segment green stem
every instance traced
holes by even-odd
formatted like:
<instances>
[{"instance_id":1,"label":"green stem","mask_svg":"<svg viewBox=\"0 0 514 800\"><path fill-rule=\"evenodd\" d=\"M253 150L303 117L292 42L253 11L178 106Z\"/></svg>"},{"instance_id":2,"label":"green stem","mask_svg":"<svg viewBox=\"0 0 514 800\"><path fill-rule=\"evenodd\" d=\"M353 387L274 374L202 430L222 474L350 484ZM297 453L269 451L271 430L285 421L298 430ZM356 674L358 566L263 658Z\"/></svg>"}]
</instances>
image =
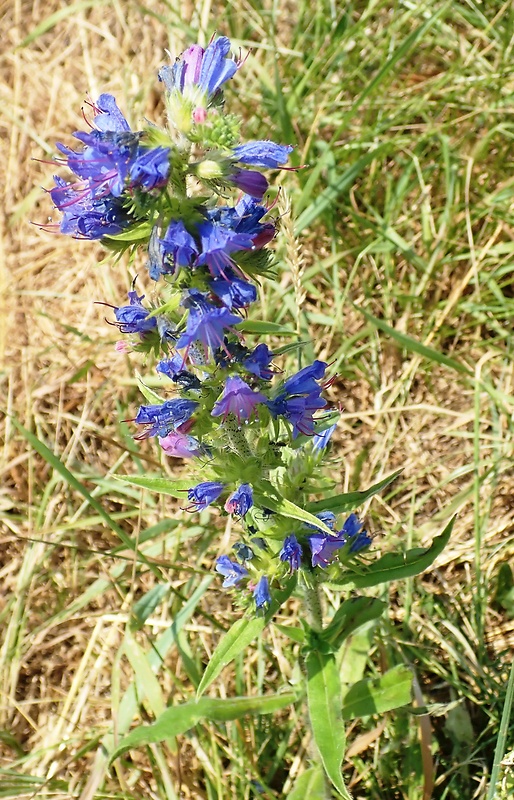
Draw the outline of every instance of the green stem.
<instances>
[{"instance_id":1,"label":"green stem","mask_svg":"<svg viewBox=\"0 0 514 800\"><path fill-rule=\"evenodd\" d=\"M320 593L318 582L311 584L305 583L303 586L304 602L307 614L308 622L313 630L319 632L323 629L323 619Z\"/></svg>"}]
</instances>

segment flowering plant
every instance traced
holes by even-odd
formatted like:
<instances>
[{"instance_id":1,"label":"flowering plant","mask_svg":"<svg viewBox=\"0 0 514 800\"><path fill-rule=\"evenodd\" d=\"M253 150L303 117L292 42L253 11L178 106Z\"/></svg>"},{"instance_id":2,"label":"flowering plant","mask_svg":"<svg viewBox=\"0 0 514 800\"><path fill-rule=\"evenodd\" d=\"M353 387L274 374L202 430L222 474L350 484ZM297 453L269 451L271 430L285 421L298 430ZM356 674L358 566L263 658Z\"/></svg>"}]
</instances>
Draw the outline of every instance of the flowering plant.
<instances>
[{"instance_id":1,"label":"flowering plant","mask_svg":"<svg viewBox=\"0 0 514 800\"><path fill-rule=\"evenodd\" d=\"M202 718L231 719L249 713L269 713L307 696L311 726L325 777L342 797L350 797L342 776L345 718L373 713L373 685L351 687L346 695L340 681L338 656L350 633L382 614L385 604L377 598L356 595L356 591L426 570L448 541L451 525L428 548L378 557L371 537L354 510L393 481L396 473L361 492L339 494L322 470L339 412L328 409L324 392L331 384L330 365L318 359L289 375L283 372L279 361L288 351L302 352L301 342L271 349L266 342L249 343L252 333L274 331L273 327L247 318L261 280L273 278L270 244L278 231L273 206L264 199L269 186L265 171L281 169L294 148L267 140L240 142L241 120L223 110L223 88L243 64L230 56L230 40L218 36L205 49L195 44L158 74L165 91L168 123L166 131L150 124L133 132L112 95L102 94L94 104L91 131L73 134L82 146L76 150L60 144L61 161L76 177L69 181L57 176L50 197L62 214L61 233L100 241L116 255L144 250L149 278L156 283L155 300L152 304L133 286L126 303L114 308L111 322L125 338L116 345L120 352L145 352L164 382L164 397L139 381L146 402L134 416L137 440L154 436L166 457L185 459L191 464L191 479L175 481L149 476L127 477L128 482L181 498L194 513L215 505L237 520L240 532L231 555L221 553L214 564L224 589L232 589L245 613L220 640L199 684L196 700L179 716L174 705L153 724L134 729L111 754L112 758L139 744L163 740L189 729ZM236 702L202 706L202 696L224 668L268 625L293 594L305 601L306 619L282 629L300 648L305 684L272 696L237 698ZM324 586L348 595L326 625L320 597ZM409 702L410 674L405 670L396 677L405 690L388 708Z\"/></svg>"}]
</instances>

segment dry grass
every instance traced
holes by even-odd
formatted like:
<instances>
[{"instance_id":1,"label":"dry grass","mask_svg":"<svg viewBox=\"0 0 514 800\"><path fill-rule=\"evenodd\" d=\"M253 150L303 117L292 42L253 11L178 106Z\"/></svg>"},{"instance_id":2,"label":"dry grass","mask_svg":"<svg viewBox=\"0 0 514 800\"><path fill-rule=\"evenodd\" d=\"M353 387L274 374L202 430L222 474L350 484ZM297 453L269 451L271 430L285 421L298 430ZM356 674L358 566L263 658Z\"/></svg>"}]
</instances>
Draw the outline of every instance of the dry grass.
<instances>
[{"instance_id":1,"label":"dry grass","mask_svg":"<svg viewBox=\"0 0 514 800\"><path fill-rule=\"evenodd\" d=\"M15 1L2 7L4 39L1 61L0 160L5 169L0 227L0 375L5 413L2 423L0 562L2 643L0 653L0 728L9 734L0 739L1 765L42 781L17 788L18 796L91 799L112 792L124 797L173 797L172 783L181 786L182 797L207 797L198 773L228 774L228 764L213 765L196 735L188 739L166 764L161 751L135 755L129 774L119 766L105 778L106 765L97 742L120 721L120 703L138 670L126 627L134 603L159 580L168 581L178 600L152 614L149 630L133 633L141 649L165 631L190 590L190 576L209 567L219 544L197 556L192 538L208 528L168 528L149 543L155 571L141 571L128 550L111 553L120 541L85 500L51 465L35 452L13 424L13 416L52 450L131 536L170 517L173 505L117 486L110 475L134 470L130 450L139 450L141 469L159 462L151 446L135 447L126 426L120 424L139 401L131 364L113 349L115 337L96 301L120 305L138 268L104 264L101 246L54 235L40 227L51 216L50 188L55 141L70 143L70 132L82 126L80 111L87 96L111 91L135 122L143 117L162 122L162 98L154 77L167 49L178 54L188 42L188 30L210 32L215 18L223 32L223 3L196 6L150 0L144 7L132 2L65 4ZM514 514L512 464L513 365L507 345L488 344L460 310L470 300L480 301L479 278L492 248L513 241L510 220L483 240L470 220L469 197L464 199L460 231L470 255L464 263L443 271L436 289L447 303L428 302L434 313L429 331L421 328L407 306L389 324L437 349L444 343L502 395L492 395L483 385L426 360L374 332L361 340L363 317L329 285L335 245L329 226L303 235L305 264L289 239L290 259L298 266L296 276L282 278L281 296L293 285L283 309L294 317L294 298L307 293L305 317L297 320L298 329L314 338L316 352L329 360L337 352L340 378L331 390L333 402L343 404L334 470L343 490L366 486L399 467L405 468L400 485L385 499L377 498L366 512L378 542L393 548L406 541L427 544L453 512L458 514L454 538L439 560L436 572L419 581L426 597L438 597L465 641L427 617L411 586L394 589L392 624L408 623L450 663L465 662L471 692L482 669L477 659L483 647L474 619L477 559L490 598L499 563L513 560ZM392 290L376 253L363 254L356 279L350 278L354 258L351 241L339 261L341 287L348 280L356 306L368 303L367 285ZM189 671L179 650L168 656L159 683L130 717L155 714L162 705L186 692ZM207 613L225 625L231 603L214 590L186 629L209 653L216 638ZM514 647L513 622L489 602L483 631L490 660ZM433 79L429 64L426 77L407 65L400 81L408 88ZM239 13L247 16L266 45L267 32L253 7L241 4ZM285 6L278 35L285 54L293 50ZM23 46L24 37L59 11L55 24ZM429 188L417 201L424 206L426 225L435 225ZM274 633L273 655L285 675L290 665ZM399 280L407 268L404 254L392 252ZM300 767L303 744L289 767L291 781ZM355 200L355 220L347 219L350 240L357 215L365 213ZM266 290L262 306L273 310L273 289ZM296 722L289 736L303 738L301 722ZM326 329L316 313L337 320ZM376 316L384 296L367 306ZM220 551L229 541L229 529L221 533ZM259 50L249 69L258 74ZM344 341L353 343L345 356ZM163 18L176 23L166 29Z\"/></svg>"}]
</instances>

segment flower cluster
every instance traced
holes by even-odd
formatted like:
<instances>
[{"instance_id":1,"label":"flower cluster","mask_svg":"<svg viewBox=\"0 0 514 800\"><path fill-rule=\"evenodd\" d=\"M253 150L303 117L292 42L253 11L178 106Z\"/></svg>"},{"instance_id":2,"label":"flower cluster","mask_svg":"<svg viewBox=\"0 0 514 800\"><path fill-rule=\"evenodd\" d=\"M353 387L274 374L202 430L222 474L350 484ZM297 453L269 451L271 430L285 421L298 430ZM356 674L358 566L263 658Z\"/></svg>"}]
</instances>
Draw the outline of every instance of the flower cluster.
<instances>
[{"instance_id":1,"label":"flower cluster","mask_svg":"<svg viewBox=\"0 0 514 800\"><path fill-rule=\"evenodd\" d=\"M238 520L243 534L235 546L235 561L222 554L215 564L227 589L247 581L256 609L265 609L272 603L273 589L286 575L336 569L372 543L355 514L350 516L339 531L332 512L306 516L312 523L302 522L301 505L308 502L309 493L324 491L317 475L320 454L328 447L336 414L326 411L327 363L318 359L285 377L276 362L279 355L266 344L245 339L244 326L263 277L269 276L272 257L268 247L277 231L272 204L264 199L270 185L266 171L284 168L294 148L267 140L240 142L240 121L223 110L223 88L243 64L230 56L230 41L218 36L205 49L193 44L170 66L163 66L158 75L164 87L168 124L164 131L152 125L133 131L111 95L102 94L94 105L90 132L75 132L81 150L59 145L60 163L75 175L70 181L56 175L51 195L54 204L62 213L61 232L80 238L98 239L115 252L144 250L149 281L155 282L158 301L150 302L132 286L126 304L114 307L112 323L125 338L115 346L122 352L137 351L155 355L155 371L163 383L163 397L152 393L136 413L137 439L155 437L166 457L188 459L202 478L187 490L187 511L202 512L214 503Z\"/></svg>"}]
</instances>

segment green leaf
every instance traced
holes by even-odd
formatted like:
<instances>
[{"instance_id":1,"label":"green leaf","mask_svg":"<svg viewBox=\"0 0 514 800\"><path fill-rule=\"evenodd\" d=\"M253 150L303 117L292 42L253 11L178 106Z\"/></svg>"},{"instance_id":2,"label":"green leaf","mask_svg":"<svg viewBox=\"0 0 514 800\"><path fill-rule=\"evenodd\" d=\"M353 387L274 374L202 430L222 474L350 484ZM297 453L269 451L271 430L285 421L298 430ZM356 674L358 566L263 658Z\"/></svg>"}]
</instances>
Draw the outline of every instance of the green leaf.
<instances>
[{"instance_id":1,"label":"green leaf","mask_svg":"<svg viewBox=\"0 0 514 800\"><path fill-rule=\"evenodd\" d=\"M335 652L339 649L347 637L364 624L381 616L386 607L386 603L376 598L358 597L352 597L343 602L338 609L329 625L323 631L321 635L323 639L331 644Z\"/></svg>"},{"instance_id":2,"label":"green leaf","mask_svg":"<svg viewBox=\"0 0 514 800\"><path fill-rule=\"evenodd\" d=\"M341 688L337 665L333 654L323 654L312 650L306 657L307 687L308 705L313 737L319 752L326 773L332 783L342 797L352 800L346 788L342 776L341 767L344 755L346 737L342 713Z\"/></svg>"},{"instance_id":3,"label":"green leaf","mask_svg":"<svg viewBox=\"0 0 514 800\"><path fill-rule=\"evenodd\" d=\"M170 584L164 583L155 586L134 604L132 611L137 626L143 625L148 618L155 610L158 606L163 598L167 595L170 589Z\"/></svg>"},{"instance_id":4,"label":"green leaf","mask_svg":"<svg viewBox=\"0 0 514 800\"><path fill-rule=\"evenodd\" d=\"M445 355L409 336L398 331L382 320L378 319L362 308L358 306L354 306L365 318L377 328L390 336L404 348L438 364L446 366L459 373L472 376L473 372L466 365L462 364L454 359Z\"/></svg>"},{"instance_id":5,"label":"green leaf","mask_svg":"<svg viewBox=\"0 0 514 800\"><path fill-rule=\"evenodd\" d=\"M434 539L431 546L427 548L414 548L403 553L385 555L367 567L364 567L362 573L349 572L337 581L330 581L330 585L357 588L371 587L378 584L411 577L420 573L427 569L440 554L448 543L454 523L455 516L445 528L442 534Z\"/></svg>"},{"instance_id":6,"label":"green leaf","mask_svg":"<svg viewBox=\"0 0 514 800\"><path fill-rule=\"evenodd\" d=\"M265 626L265 617L243 617L235 622L230 629L222 638L216 647L203 675L197 690L197 697L201 697L204 692L218 676L222 670L260 634Z\"/></svg>"},{"instance_id":7,"label":"green leaf","mask_svg":"<svg viewBox=\"0 0 514 800\"><path fill-rule=\"evenodd\" d=\"M364 717L376 714L380 714L411 703L411 690L413 678L412 671L404 665L397 665L378 678L360 680L350 688L344 697L342 708L342 714L345 720Z\"/></svg>"},{"instance_id":8,"label":"green leaf","mask_svg":"<svg viewBox=\"0 0 514 800\"><path fill-rule=\"evenodd\" d=\"M179 499L185 500L187 497L187 491L191 486L191 480L184 479L180 480L171 480L163 477L149 476L115 475L117 480L149 490L157 493L169 495Z\"/></svg>"},{"instance_id":9,"label":"green leaf","mask_svg":"<svg viewBox=\"0 0 514 800\"><path fill-rule=\"evenodd\" d=\"M326 800L325 781L322 768L317 766L307 769L296 781L293 790L287 796L287 800L305 800L306 797L310 800Z\"/></svg>"},{"instance_id":10,"label":"green leaf","mask_svg":"<svg viewBox=\"0 0 514 800\"><path fill-rule=\"evenodd\" d=\"M254 320L250 320L250 319L238 324L237 330L245 333L252 334L273 335L280 334L297 336L296 331L286 326L276 323Z\"/></svg>"},{"instance_id":11,"label":"green leaf","mask_svg":"<svg viewBox=\"0 0 514 800\"><path fill-rule=\"evenodd\" d=\"M290 596L296 585L296 576L292 576L287 583L282 591L274 592L272 602L266 614L260 617L248 616L238 619L218 643L201 679L197 692L198 699L218 676L224 668L260 634L282 604Z\"/></svg>"},{"instance_id":12,"label":"green leaf","mask_svg":"<svg viewBox=\"0 0 514 800\"><path fill-rule=\"evenodd\" d=\"M254 501L256 505L260 505L289 518L295 519L314 526L327 533L334 533L321 520L317 518L311 513L301 508L294 503L278 495L272 496L269 494L262 494L254 489Z\"/></svg>"},{"instance_id":13,"label":"green leaf","mask_svg":"<svg viewBox=\"0 0 514 800\"><path fill-rule=\"evenodd\" d=\"M331 496L321 501L312 502L307 505L307 510L313 514L315 514L325 510L329 510L336 514L352 510L360 506L367 500L388 486L402 473L401 468L386 478L375 484L368 489L363 491L358 491Z\"/></svg>"},{"instance_id":14,"label":"green leaf","mask_svg":"<svg viewBox=\"0 0 514 800\"><path fill-rule=\"evenodd\" d=\"M136 224L126 229L127 230L112 236L108 236L102 237L108 242L124 241L129 242L146 239L148 238L151 232L151 226L147 221L142 223Z\"/></svg>"},{"instance_id":15,"label":"green leaf","mask_svg":"<svg viewBox=\"0 0 514 800\"><path fill-rule=\"evenodd\" d=\"M305 631L301 628L295 627L288 625L284 625L277 623L273 623L274 627L278 630L284 635L290 638L294 641L300 644L304 644L306 639Z\"/></svg>"},{"instance_id":16,"label":"green leaf","mask_svg":"<svg viewBox=\"0 0 514 800\"><path fill-rule=\"evenodd\" d=\"M139 726L130 732L120 743L110 756L112 761L131 748L138 747L152 743L161 742L186 732L203 719L222 722L234 720L249 714L267 714L272 713L296 702L299 696L293 692L285 692L280 694L252 697L238 697L225 699L213 698L203 698L167 708L153 724Z\"/></svg>"},{"instance_id":17,"label":"green leaf","mask_svg":"<svg viewBox=\"0 0 514 800\"><path fill-rule=\"evenodd\" d=\"M164 402L163 398L144 383L141 375L136 370L135 375L139 388L145 399L151 404L155 404L159 405Z\"/></svg>"}]
</instances>

